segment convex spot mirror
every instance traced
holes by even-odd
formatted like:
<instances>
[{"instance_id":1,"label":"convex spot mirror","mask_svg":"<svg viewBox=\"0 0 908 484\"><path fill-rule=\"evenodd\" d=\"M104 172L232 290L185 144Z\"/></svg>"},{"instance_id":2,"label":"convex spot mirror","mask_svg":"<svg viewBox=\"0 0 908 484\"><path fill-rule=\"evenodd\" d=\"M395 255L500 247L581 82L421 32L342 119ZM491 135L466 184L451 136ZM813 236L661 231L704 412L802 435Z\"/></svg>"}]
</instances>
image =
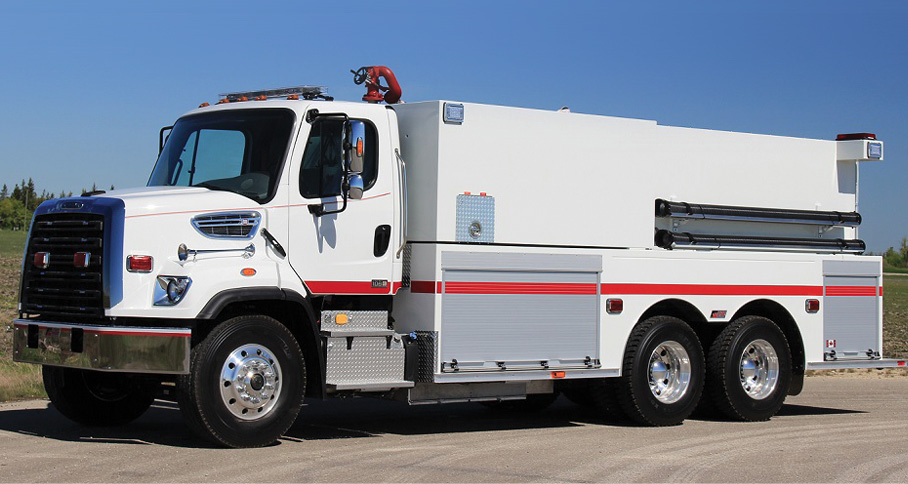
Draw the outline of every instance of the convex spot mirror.
<instances>
[{"instance_id":1,"label":"convex spot mirror","mask_svg":"<svg viewBox=\"0 0 908 484\"><path fill-rule=\"evenodd\" d=\"M358 200L362 198L364 189L364 185L362 177L358 174L351 174L348 178L348 198Z\"/></svg>"},{"instance_id":2,"label":"convex spot mirror","mask_svg":"<svg viewBox=\"0 0 908 484\"><path fill-rule=\"evenodd\" d=\"M366 130L364 121L348 120L345 125L344 159L347 176L347 194L350 199L361 199L363 194L363 181L361 175L364 164L364 156L366 149Z\"/></svg>"}]
</instances>

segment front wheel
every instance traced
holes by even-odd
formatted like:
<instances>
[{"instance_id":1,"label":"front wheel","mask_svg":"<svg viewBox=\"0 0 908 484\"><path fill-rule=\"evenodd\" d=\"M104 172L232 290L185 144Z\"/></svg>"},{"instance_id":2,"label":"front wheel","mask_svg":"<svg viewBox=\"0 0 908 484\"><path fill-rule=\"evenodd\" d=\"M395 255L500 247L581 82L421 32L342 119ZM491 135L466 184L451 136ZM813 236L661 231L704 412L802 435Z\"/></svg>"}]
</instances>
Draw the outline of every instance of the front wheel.
<instances>
[{"instance_id":1,"label":"front wheel","mask_svg":"<svg viewBox=\"0 0 908 484\"><path fill-rule=\"evenodd\" d=\"M722 331L711 346L708 357L707 384L708 396L717 409L732 419L744 421L767 421L779 411L787 395L791 376L791 357L786 338L777 325L767 318L756 316L745 316L734 321Z\"/></svg>"},{"instance_id":2,"label":"front wheel","mask_svg":"<svg viewBox=\"0 0 908 484\"><path fill-rule=\"evenodd\" d=\"M81 424L93 426L113 426L125 424L141 416L153 404L155 388L159 383L154 377L120 373L112 373L60 367L43 366L43 382L49 398L57 410L66 417Z\"/></svg>"},{"instance_id":3,"label":"front wheel","mask_svg":"<svg viewBox=\"0 0 908 484\"><path fill-rule=\"evenodd\" d=\"M654 316L640 323L633 331L627 343L621 377L614 383L619 404L629 418L638 423L651 426L666 426L679 424L692 413L700 398L704 383L704 356L699 340L691 328L680 319L667 316Z\"/></svg>"},{"instance_id":4,"label":"front wheel","mask_svg":"<svg viewBox=\"0 0 908 484\"><path fill-rule=\"evenodd\" d=\"M187 423L197 434L216 443L231 447L259 447L274 442L293 424L302 406L305 390L305 363L300 347L291 332L275 319L262 315L235 317L220 324L198 345L192 350L190 374L180 378L179 405Z\"/></svg>"}]
</instances>

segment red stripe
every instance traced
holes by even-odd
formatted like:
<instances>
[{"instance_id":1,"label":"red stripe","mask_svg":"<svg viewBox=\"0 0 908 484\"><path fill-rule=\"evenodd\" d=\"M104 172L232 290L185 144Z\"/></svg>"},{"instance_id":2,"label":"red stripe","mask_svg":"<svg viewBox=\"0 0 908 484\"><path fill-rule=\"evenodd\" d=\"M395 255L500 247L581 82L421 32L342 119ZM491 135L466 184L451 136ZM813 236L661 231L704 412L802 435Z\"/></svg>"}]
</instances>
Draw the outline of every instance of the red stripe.
<instances>
[{"instance_id":1,"label":"red stripe","mask_svg":"<svg viewBox=\"0 0 908 484\"><path fill-rule=\"evenodd\" d=\"M95 333L105 335L116 335L139 336L149 336L172 337L184 337L188 338L191 337L191 333L173 333L151 332L120 331L94 330L85 329L85 333Z\"/></svg>"},{"instance_id":2,"label":"red stripe","mask_svg":"<svg viewBox=\"0 0 908 484\"><path fill-rule=\"evenodd\" d=\"M125 218L130 218L154 216L165 215L182 214L197 213L231 211L246 211L263 209L278 209L294 207L302 207L311 205L313 204L305 204L276 205L270 206L246 208L215 209L197 210L184 211L163 212L133 215L126 215ZM390 195L391 192L384 193L356 200L347 200L350 202L360 202L379 198ZM336 200L334 201L327 201L323 203L342 203Z\"/></svg>"},{"instance_id":3,"label":"red stripe","mask_svg":"<svg viewBox=\"0 0 908 484\"><path fill-rule=\"evenodd\" d=\"M823 296L823 286L753 285L719 285L697 284L602 284L602 293L632 295L717 295L740 296Z\"/></svg>"},{"instance_id":4,"label":"red stripe","mask_svg":"<svg viewBox=\"0 0 908 484\"><path fill-rule=\"evenodd\" d=\"M143 336L185 337L190 337L192 333L186 332L171 333L169 332L151 332L129 331L118 330L96 329L91 329L83 328L85 333L94 333L108 335L120 335ZM65 332L70 332L73 328L37 325L46 330L57 330ZM24 329L30 326L26 323L17 323L14 325Z\"/></svg>"},{"instance_id":5,"label":"red stripe","mask_svg":"<svg viewBox=\"0 0 908 484\"><path fill-rule=\"evenodd\" d=\"M441 282L436 283L435 281L411 281L410 289L411 293L441 293Z\"/></svg>"},{"instance_id":6,"label":"red stripe","mask_svg":"<svg viewBox=\"0 0 908 484\"><path fill-rule=\"evenodd\" d=\"M390 287L372 287L371 281L306 281L306 284L312 293L319 294L388 294L392 291ZM395 283L394 286L399 289L399 283Z\"/></svg>"},{"instance_id":7,"label":"red stripe","mask_svg":"<svg viewBox=\"0 0 908 484\"><path fill-rule=\"evenodd\" d=\"M879 289L879 296L883 296L883 286L880 286Z\"/></svg>"},{"instance_id":8,"label":"red stripe","mask_svg":"<svg viewBox=\"0 0 908 484\"><path fill-rule=\"evenodd\" d=\"M877 296L877 286L826 286L826 296Z\"/></svg>"},{"instance_id":9,"label":"red stripe","mask_svg":"<svg viewBox=\"0 0 908 484\"><path fill-rule=\"evenodd\" d=\"M574 295L596 295L596 284L569 283L511 283L489 282L446 282L444 290L449 294L551 294Z\"/></svg>"},{"instance_id":10,"label":"red stripe","mask_svg":"<svg viewBox=\"0 0 908 484\"><path fill-rule=\"evenodd\" d=\"M746 285L671 284L601 284L601 294L636 295L710 295L743 296L823 296L823 286ZM546 283L459 282L445 282L445 293L468 294L596 294L596 286L592 284ZM434 281L411 281L411 293L442 293L442 283Z\"/></svg>"}]
</instances>

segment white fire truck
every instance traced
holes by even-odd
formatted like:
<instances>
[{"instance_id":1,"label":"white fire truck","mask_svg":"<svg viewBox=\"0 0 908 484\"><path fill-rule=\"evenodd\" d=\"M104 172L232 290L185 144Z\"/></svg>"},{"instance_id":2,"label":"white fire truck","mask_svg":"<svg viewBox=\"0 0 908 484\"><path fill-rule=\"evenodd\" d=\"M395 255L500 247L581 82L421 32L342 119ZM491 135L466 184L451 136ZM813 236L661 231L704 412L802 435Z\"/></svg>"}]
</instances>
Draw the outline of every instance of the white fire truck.
<instances>
[{"instance_id":1,"label":"white fire truck","mask_svg":"<svg viewBox=\"0 0 908 484\"><path fill-rule=\"evenodd\" d=\"M307 399L371 394L416 404L476 401L511 410L542 408L560 395L648 426L678 425L698 407L741 421L771 419L788 395L800 393L808 369L902 367L906 361L882 358L881 258L862 255L857 208L859 162L883 160L883 143L865 132L827 141L663 126L651 121L445 101L399 104L400 89L390 69L372 66L355 73L369 90L362 103L334 102L322 88L307 87L227 94L216 106L204 104L161 132L161 151L146 187L46 201L35 213L24 258L18 319L14 323L14 360L44 365L44 383L52 403L64 416L88 425L119 425L140 416L156 398L174 399L196 433L228 447L268 445L289 429Z\"/></svg>"}]
</instances>

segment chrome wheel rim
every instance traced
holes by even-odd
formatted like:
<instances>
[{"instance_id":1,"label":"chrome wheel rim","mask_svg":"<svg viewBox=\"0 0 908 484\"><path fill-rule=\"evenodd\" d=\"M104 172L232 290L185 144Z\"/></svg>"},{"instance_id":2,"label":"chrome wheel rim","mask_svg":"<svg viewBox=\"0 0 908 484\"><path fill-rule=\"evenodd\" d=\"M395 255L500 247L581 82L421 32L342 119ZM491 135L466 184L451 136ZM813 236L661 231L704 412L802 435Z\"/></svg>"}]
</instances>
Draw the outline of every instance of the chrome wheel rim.
<instances>
[{"instance_id":1,"label":"chrome wheel rim","mask_svg":"<svg viewBox=\"0 0 908 484\"><path fill-rule=\"evenodd\" d=\"M740 382L746 394L752 399L759 400L767 398L776 389L779 379L779 359L772 345L765 340L759 339L752 342L744 349L740 361Z\"/></svg>"},{"instance_id":2,"label":"chrome wheel rim","mask_svg":"<svg viewBox=\"0 0 908 484\"><path fill-rule=\"evenodd\" d=\"M690 385L691 371L691 362L687 351L681 344L675 341L665 341L655 348L649 359L648 372L649 387L653 395L658 401L668 404L675 403L685 395Z\"/></svg>"},{"instance_id":3,"label":"chrome wheel rim","mask_svg":"<svg viewBox=\"0 0 908 484\"><path fill-rule=\"evenodd\" d=\"M237 348L230 353L223 365L219 382L222 400L227 409L236 417L243 420L256 420L262 418L272 410L278 401L281 391L281 368L273 353L265 345L249 344Z\"/></svg>"}]
</instances>

